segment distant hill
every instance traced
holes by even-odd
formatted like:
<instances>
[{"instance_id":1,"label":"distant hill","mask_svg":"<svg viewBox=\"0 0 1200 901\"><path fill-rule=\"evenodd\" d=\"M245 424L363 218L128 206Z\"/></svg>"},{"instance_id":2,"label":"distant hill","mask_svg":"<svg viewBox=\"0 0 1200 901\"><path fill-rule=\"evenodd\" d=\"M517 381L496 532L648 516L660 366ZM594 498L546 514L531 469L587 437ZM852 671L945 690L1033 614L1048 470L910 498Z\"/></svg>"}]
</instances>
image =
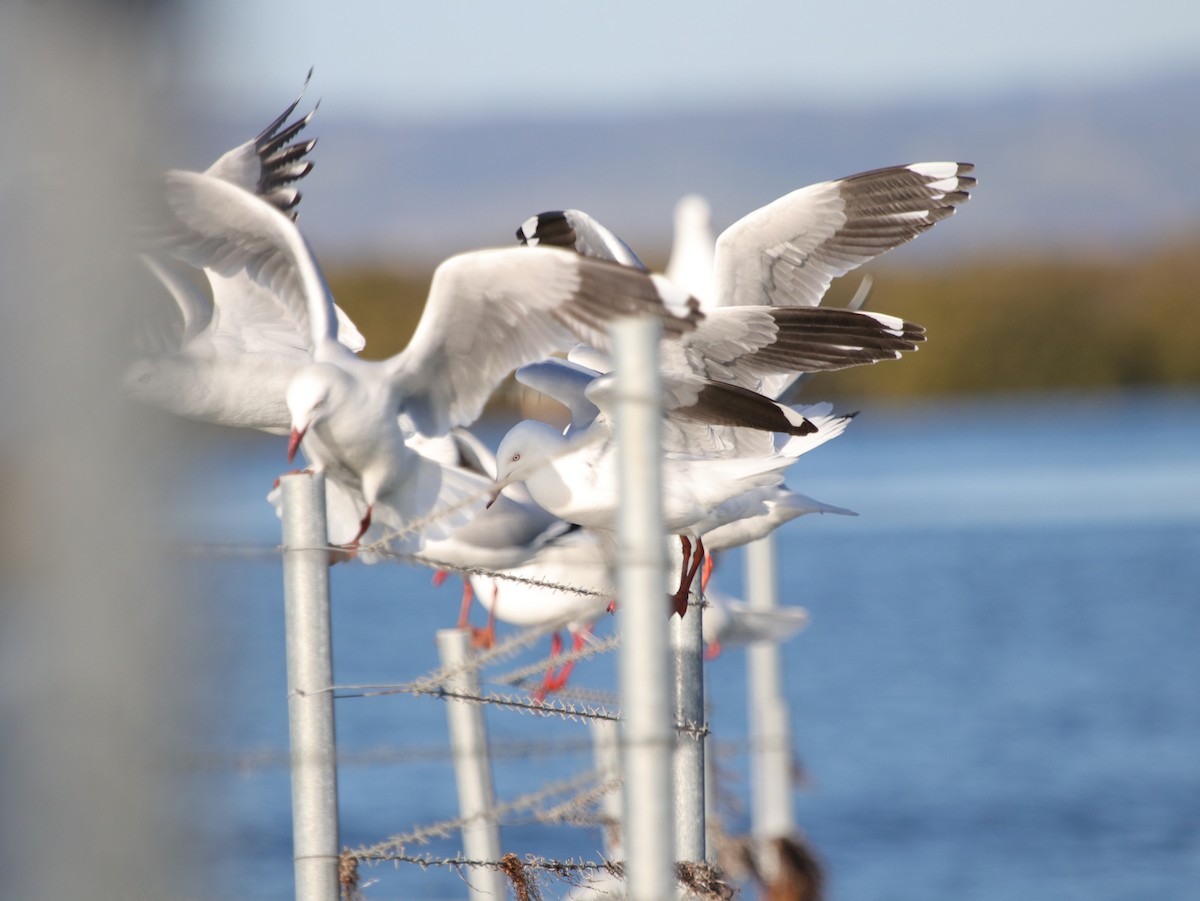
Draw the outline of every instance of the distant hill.
<instances>
[{"instance_id":1,"label":"distant hill","mask_svg":"<svg viewBox=\"0 0 1200 901\"><path fill-rule=\"evenodd\" d=\"M957 217L895 259L986 255L995 250L1111 249L1155 242L1177 232L1200 230L1200 180L1196 176L1200 131L1200 73L1200 69L1140 82L1087 90L1048 89L961 101L915 101L908 105L680 110L625 116L589 116L583 107L574 120L484 120L458 123L355 121L324 104L314 121L317 167L306 182L301 224L324 260L367 260L422 266L459 250L508 243L518 223L535 211L572 206L587 209L623 236L646 257L662 259L669 245L672 209L678 197L693 190L709 197L718 229L750 210L805 184L894 163L951 158L975 162L980 183L975 199ZM277 111L241 109L202 116L192 143L196 165L253 133Z\"/></svg>"}]
</instances>

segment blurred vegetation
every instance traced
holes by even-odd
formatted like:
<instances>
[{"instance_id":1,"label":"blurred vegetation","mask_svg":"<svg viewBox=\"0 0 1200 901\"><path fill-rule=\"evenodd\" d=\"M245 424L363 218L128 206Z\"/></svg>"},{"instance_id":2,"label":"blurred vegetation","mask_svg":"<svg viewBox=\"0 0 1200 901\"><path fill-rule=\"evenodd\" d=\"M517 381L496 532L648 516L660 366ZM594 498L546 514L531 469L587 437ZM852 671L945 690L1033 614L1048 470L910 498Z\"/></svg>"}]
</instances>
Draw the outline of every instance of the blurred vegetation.
<instances>
[{"instance_id":1,"label":"blurred vegetation","mask_svg":"<svg viewBox=\"0 0 1200 901\"><path fill-rule=\"evenodd\" d=\"M903 359L821 376L820 397L834 399L1167 386L1200 386L1200 235L1178 244L1120 258L1097 254L1064 259L1011 257L938 268L869 267L876 280L869 308L901 316L926 326L928 339L918 352ZM366 356L380 358L402 350L418 319L429 282L430 272L346 268L328 273L333 293L367 338ZM845 303L859 283L855 273L834 283L828 303Z\"/></svg>"}]
</instances>

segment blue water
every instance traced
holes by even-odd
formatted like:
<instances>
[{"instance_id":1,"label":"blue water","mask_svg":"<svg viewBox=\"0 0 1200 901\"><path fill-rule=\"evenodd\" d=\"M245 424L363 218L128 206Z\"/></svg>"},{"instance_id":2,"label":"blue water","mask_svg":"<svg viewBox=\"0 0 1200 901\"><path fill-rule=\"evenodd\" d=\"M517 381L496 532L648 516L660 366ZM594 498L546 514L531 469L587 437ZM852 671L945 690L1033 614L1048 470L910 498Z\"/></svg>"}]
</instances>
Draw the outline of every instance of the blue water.
<instances>
[{"instance_id":1,"label":"blue water","mask_svg":"<svg viewBox=\"0 0 1200 901\"><path fill-rule=\"evenodd\" d=\"M858 518L806 517L780 530L781 597L809 608L813 622L783 653L797 760L805 778L794 797L798 821L829 870L831 901L1200 898L1200 413L1197 396L1150 394L959 403L903 409L871 403L843 437L800 461L788 477L791 487L860 512ZM200 556L186 564L213 617L208 641L218 713L195 778L203 790L212 896L278 900L292 895L288 772L278 761L287 744L281 582L277 560ZM456 813L441 701L400 696L338 701L342 844L357 847ZM336 680L343 684L405 681L434 668L433 632L456 618L457 588L432 589L427 571L404 565L354 565L333 569ZM171 489L188 500L185 531L193 540L268 546L278 542L277 520L261 500L283 461L279 440L237 440L205 431ZM496 760L497 792L505 799L590 767L585 727L491 710L487 719L495 740L530 742L520 756ZM737 750L745 735L743 655L733 650L709 665L713 736L735 752L720 759L725 787L742 805L725 811L727 832L746 831L747 762ZM367 899L464 897L465 887L455 873L387 865L363 870ZM503 847L519 854L598 857L599 831L513 822L503 828ZM611 690L612 660L582 663L574 682ZM742 565L736 553L719 563L716 584L738 594ZM455 854L456 840L428 845L434 854Z\"/></svg>"}]
</instances>

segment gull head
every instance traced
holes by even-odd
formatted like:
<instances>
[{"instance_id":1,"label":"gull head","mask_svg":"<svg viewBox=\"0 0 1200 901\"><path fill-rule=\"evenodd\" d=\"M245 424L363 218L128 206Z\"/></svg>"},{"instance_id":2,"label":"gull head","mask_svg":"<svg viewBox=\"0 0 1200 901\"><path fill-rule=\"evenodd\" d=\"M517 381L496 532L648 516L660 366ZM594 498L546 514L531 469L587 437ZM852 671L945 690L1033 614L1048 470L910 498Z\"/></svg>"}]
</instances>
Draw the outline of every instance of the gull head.
<instances>
[{"instance_id":1,"label":"gull head","mask_svg":"<svg viewBox=\"0 0 1200 901\"><path fill-rule=\"evenodd\" d=\"M553 427L537 420L526 420L517 424L504 436L497 449L497 465L496 488L490 505L507 485L524 480L551 462L553 457L566 443L564 436Z\"/></svg>"},{"instance_id":2,"label":"gull head","mask_svg":"<svg viewBox=\"0 0 1200 901\"><path fill-rule=\"evenodd\" d=\"M327 413L331 406L330 399L338 382L336 367L327 364L315 363L300 369L289 383L286 394L286 401L291 420L291 430L288 448L288 462L292 461L306 432Z\"/></svg>"}]
</instances>

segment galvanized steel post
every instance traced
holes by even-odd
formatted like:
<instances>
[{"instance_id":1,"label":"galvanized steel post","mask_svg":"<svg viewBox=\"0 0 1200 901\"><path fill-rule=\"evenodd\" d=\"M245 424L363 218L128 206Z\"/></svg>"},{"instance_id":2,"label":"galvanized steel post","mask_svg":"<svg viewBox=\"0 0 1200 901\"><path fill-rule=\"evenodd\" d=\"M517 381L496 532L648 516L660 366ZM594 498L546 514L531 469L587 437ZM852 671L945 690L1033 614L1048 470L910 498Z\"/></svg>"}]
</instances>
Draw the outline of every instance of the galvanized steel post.
<instances>
[{"instance_id":1,"label":"galvanized steel post","mask_svg":"<svg viewBox=\"0 0 1200 901\"><path fill-rule=\"evenodd\" d=\"M793 800L791 732L787 705L782 690L779 644L759 641L747 649L750 764L752 787L752 833L760 848L770 839L794 834L796 827ZM774 536L770 535L746 546L746 581L747 601L751 607L770 610L777 606L777 567Z\"/></svg>"},{"instance_id":2,"label":"galvanized steel post","mask_svg":"<svg viewBox=\"0 0 1200 901\"><path fill-rule=\"evenodd\" d=\"M622 837L626 851L627 897L633 901L665 901L675 895L671 760L674 738L668 682L669 664L664 532L662 508L661 449L661 382L658 367L658 343L662 328L658 321L639 316L613 324L617 385L616 431L618 442L620 497L618 521L618 614L622 643L619 664L619 686L623 716L622 747L625 776Z\"/></svg>"},{"instance_id":3,"label":"galvanized steel post","mask_svg":"<svg viewBox=\"0 0 1200 901\"><path fill-rule=\"evenodd\" d=\"M593 720L591 724L595 768L604 782L617 780L621 775L619 724L612 720ZM622 811L621 786L604 795L600 804L601 814L607 821L604 831L604 853L607 860L620 860L624 855L621 831Z\"/></svg>"},{"instance_id":4,"label":"galvanized steel post","mask_svg":"<svg viewBox=\"0 0 1200 901\"><path fill-rule=\"evenodd\" d=\"M284 559L284 592L291 769L295 888L297 901L336 901L339 897L339 842L336 758L327 537L323 475L301 472L281 477Z\"/></svg>"},{"instance_id":5,"label":"galvanized steel post","mask_svg":"<svg viewBox=\"0 0 1200 901\"><path fill-rule=\"evenodd\" d=\"M463 854L470 861L500 861L500 828L491 816L494 806L494 791L486 725L483 709L479 704L463 700L448 699L446 705L450 742L462 827ZM442 669L451 674L443 683L443 689L455 694L478 696L480 688L479 670L469 665L472 654L469 632L462 629L445 629L437 631L436 640ZM466 867L466 880L472 901L504 901L507 883L503 873L493 867Z\"/></svg>"},{"instance_id":6,"label":"galvanized steel post","mask_svg":"<svg viewBox=\"0 0 1200 901\"><path fill-rule=\"evenodd\" d=\"M694 595L684 618L672 617L670 634L674 663L674 690L676 737L674 757L675 854L679 861L702 862L706 858L705 741L701 728L705 720L703 670L702 607Z\"/></svg>"}]
</instances>

